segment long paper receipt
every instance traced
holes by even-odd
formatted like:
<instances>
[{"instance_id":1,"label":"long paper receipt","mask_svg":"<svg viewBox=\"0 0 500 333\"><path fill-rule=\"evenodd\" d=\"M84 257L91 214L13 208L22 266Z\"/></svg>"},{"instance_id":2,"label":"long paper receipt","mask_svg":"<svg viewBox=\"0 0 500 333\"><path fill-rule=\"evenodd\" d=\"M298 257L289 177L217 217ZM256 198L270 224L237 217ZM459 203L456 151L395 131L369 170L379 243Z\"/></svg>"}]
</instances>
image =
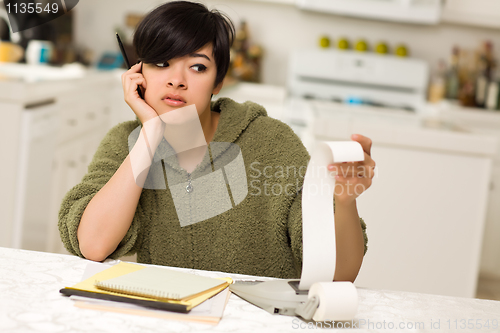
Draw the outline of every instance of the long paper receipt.
<instances>
[{"instance_id":1,"label":"long paper receipt","mask_svg":"<svg viewBox=\"0 0 500 333\"><path fill-rule=\"evenodd\" d=\"M364 161L364 152L360 144L355 141L341 141L337 142L321 142L316 145L306 171L302 193L303 262L301 278L299 288L306 291L316 282L333 282L336 264L336 254L335 223L333 207L335 180L327 169L328 164L334 163Z\"/></svg>"}]
</instances>

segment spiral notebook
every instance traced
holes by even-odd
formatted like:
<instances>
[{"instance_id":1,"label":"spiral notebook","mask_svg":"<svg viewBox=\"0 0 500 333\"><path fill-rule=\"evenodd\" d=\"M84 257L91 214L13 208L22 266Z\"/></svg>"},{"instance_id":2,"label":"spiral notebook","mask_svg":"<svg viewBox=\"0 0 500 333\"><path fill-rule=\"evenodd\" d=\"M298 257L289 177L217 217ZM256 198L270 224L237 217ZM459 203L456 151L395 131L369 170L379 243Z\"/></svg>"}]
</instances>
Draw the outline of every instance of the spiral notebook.
<instances>
[{"instance_id":1,"label":"spiral notebook","mask_svg":"<svg viewBox=\"0 0 500 333\"><path fill-rule=\"evenodd\" d=\"M157 318L172 320L178 320L192 322L196 322L213 325L217 325L221 320L230 295L229 289L226 288L195 307L190 311L186 312L174 311L170 310L146 307L130 302L119 302L72 295L70 298L73 302L74 306L79 308L118 313L130 315L136 315ZM111 267L106 263L88 262L82 277L82 282ZM100 276L99 280L108 279L112 277L104 277ZM93 286L95 281L91 281Z\"/></svg>"},{"instance_id":2,"label":"spiral notebook","mask_svg":"<svg viewBox=\"0 0 500 333\"><path fill-rule=\"evenodd\" d=\"M226 288L233 281L229 278L219 279L220 278L212 279L220 286L200 292L198 294L190 296L188 301L181 300L161 299L154 297L137 296L120 292L107 291L96 287L96 282L102 282L131 274L151 267L152 266L146 266L124 262L120 262L89 277L71 287L66 287L60 290L60 293L66 296L80 296L135 304L150 308L186 313L203 302ZM169 271L175 271L171 269L158 267L157 269ZM148 286L147 282L141 282L141 287ZM182 274L193 275L189 273L181 272Z\"/></svg>"},{"instance_id":3,"label":"spiral notebook","mask_svg":"<svg viewBox=\"0 0 500 333\"><path fill-rule=\"evenodd\" d=\"M98 289L129 295L145 297L161 300L188 301L201 295L218 289L228 282L221 280L163 268L153 267L144 267L144 268L118 277L94 282Z\"/></svg>"}]
</instances>

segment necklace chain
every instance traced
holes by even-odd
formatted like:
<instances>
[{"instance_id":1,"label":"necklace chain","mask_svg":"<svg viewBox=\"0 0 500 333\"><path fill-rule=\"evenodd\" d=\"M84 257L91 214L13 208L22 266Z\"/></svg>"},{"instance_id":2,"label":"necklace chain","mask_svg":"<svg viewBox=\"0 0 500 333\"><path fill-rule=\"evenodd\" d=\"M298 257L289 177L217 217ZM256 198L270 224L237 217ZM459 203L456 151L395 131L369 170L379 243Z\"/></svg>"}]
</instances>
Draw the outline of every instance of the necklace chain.
<instances>
[{"instance_id":1,"label":"necklace chain","mask_svg":"<svg viewBox=\"0 0 500 333\"><path fill-rule=\"evenodd\" d=\"M193 187L191 181L191 175L192 174L188 173L188 186L187 184L186 189L187 193L191 193L193 191Z\"/></svg>"}]
</instances>

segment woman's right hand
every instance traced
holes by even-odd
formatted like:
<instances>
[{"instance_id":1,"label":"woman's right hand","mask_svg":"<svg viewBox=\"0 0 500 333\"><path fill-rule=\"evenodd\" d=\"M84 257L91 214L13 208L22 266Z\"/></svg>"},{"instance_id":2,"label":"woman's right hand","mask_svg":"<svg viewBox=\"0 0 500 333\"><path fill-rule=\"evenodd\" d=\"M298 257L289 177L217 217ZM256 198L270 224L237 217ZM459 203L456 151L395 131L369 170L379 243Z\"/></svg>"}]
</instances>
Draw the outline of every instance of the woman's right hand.
<instances>
[{"instance_id":1,"label":"woman's right hand","mask_svg":"<svg viewBox=\"0 0 500 333\"><path fill-rule=\"evenodd\" d=\"M137 91L137 87L142 86L145 90L147 83L141 71L141 62L133 66L126 72L121 76L125 102L126 102L137 116L143 125L149 120L158 117L157 112L142 99L139 95Z\"/></svg>"}]
</instances>

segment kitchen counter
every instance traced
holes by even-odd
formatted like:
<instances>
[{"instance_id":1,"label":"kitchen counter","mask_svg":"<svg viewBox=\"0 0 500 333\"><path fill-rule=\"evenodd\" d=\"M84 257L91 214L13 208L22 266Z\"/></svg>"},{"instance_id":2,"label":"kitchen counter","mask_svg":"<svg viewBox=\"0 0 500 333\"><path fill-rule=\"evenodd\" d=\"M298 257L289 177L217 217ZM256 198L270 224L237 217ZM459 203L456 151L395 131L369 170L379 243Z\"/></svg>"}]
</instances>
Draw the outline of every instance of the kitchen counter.
<instances>
[{"instance_id":1,"label":"kitchen counter","mask_svg":"<svg viewBox=\"0 0 500 333\"><path fill-rule=\"evenodd\" d=\"M0 248L0 287L2 294L0 301L0 331L12 333L19 332L159 332L175 331L180 332L295 332L299 329L310 329L322 323L305 322L296 317L273 315L231 294L222 319L217 326L195 323L83 309L73 306L72 301L58 292L60 288L71 286L80 281L88 261L74 256ZM354 321L341 323L345 325L356 325L360 332L377 332L389 329L408 329L423 332L434 332L438 330L457 331L466 328L475 328L481 332L497 332L499 325L500 301L495 301L450 297L404 292L399 292L358 288L358 310ZM230 276L237 279L255 277L217 272L195 271L201 275L215 277ZM183 271L194 271L186 269L177 269Z\"/></svg>"},{"instance_id":2,"label":"kitchen counter","mask_svg":"<svg viewBox=\"0 0 500 333\"><path fill-rule=\"evenodd\" d=\"M313 131L318 137L331 135L340 136L346 136L351 133L359 133L369 137L378 144L391 145L398 147L409 147L415 149L422 149L440 152L464 153L474 155L490 156L496 153L498 146L498 140L493 136L471 132L469 123L450 120L449 117L433 118L414 113L373 108L350 106L340 104L336 105L329 102L327 106L320 102L308 102L314 113Z\"/></svg>"},{"instance_id":3,"label":"kitchen counter","mask_svg":"<svg viewBox=\"0 0 500 333\"><path fill-rule=\"evenodd\" d=\"M40 66L5 63L0 63L0 102L11 103L15 103L19 102L28 104L42 102L56 96L64 95L64 93L79 87L84 79L86 85L89 81L94 81L96 84L106 82L112 82L113 75L113 71L100 71L93 69L88 69L79 65L68 65L61 67Z\"/></svg>"}]
</instances>

